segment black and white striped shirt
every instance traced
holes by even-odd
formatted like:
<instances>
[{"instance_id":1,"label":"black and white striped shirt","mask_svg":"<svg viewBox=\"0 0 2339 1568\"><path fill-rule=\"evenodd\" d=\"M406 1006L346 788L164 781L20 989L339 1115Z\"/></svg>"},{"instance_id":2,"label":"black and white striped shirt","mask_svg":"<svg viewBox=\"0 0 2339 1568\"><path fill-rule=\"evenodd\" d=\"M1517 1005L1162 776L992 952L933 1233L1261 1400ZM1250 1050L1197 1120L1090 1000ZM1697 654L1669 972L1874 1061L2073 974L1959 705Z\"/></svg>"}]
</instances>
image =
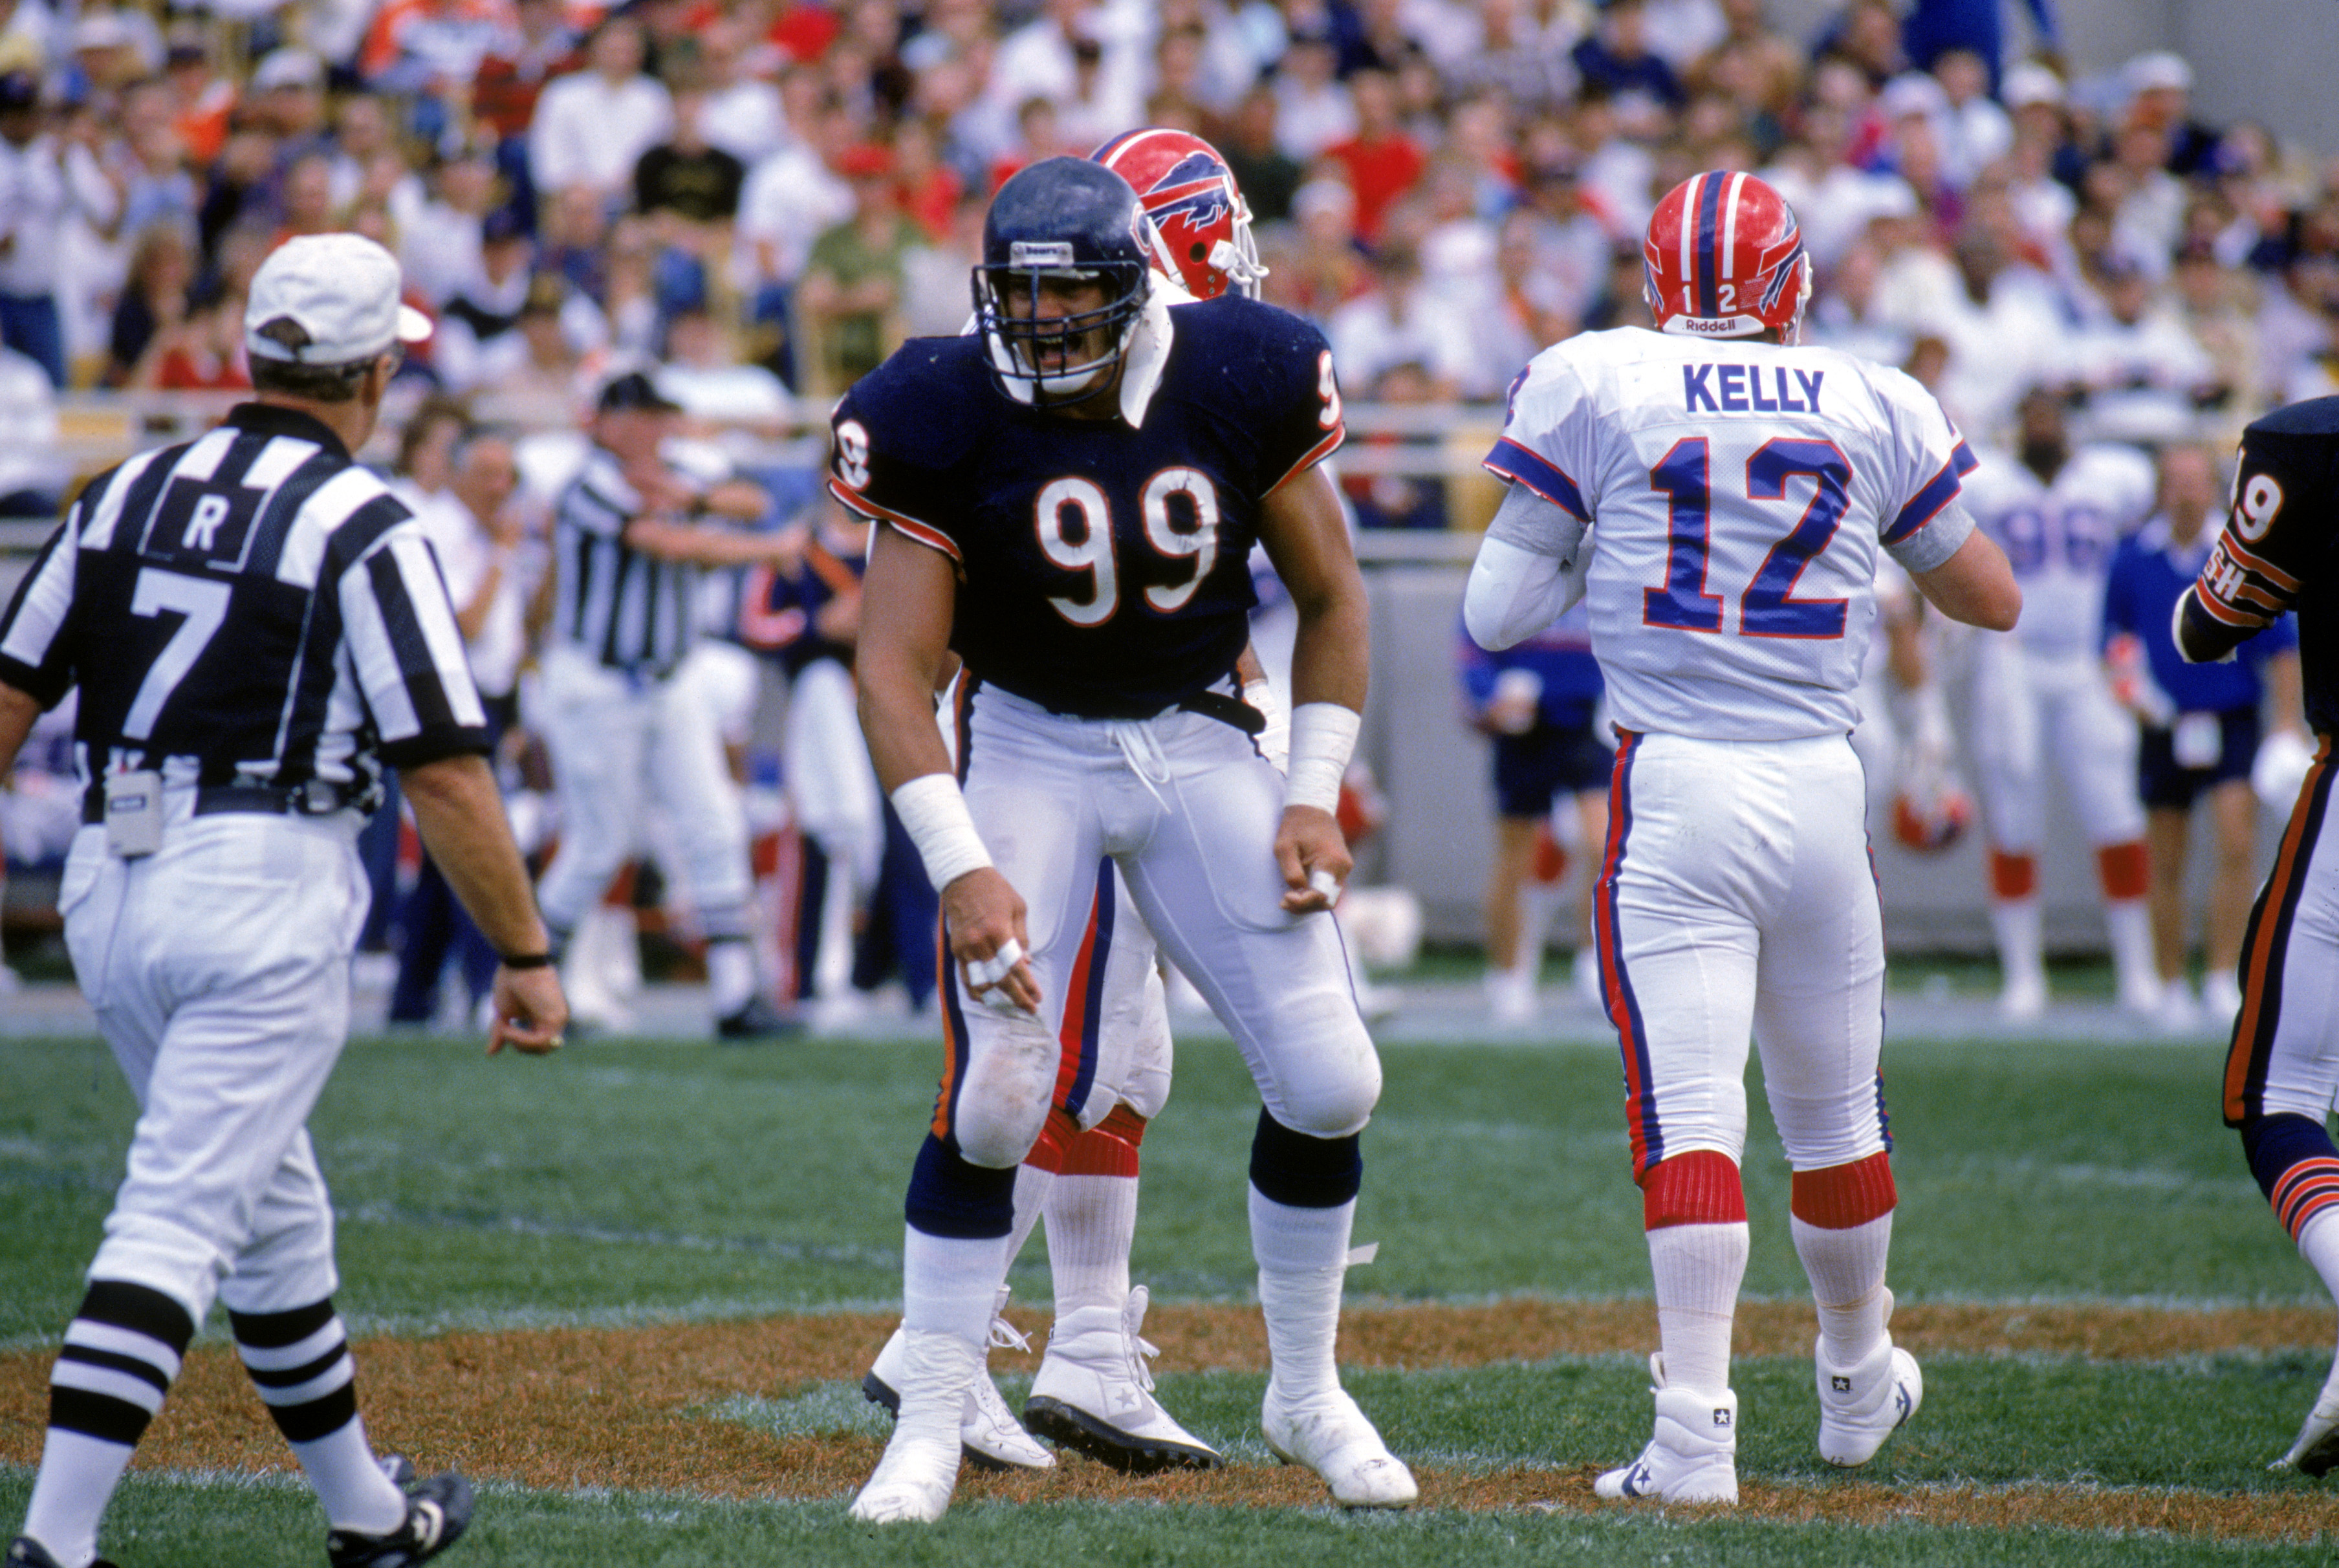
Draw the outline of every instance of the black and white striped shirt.
<instances>
[{"instance_id":1,"label":"black and white striped shirt","mask_svg":"<svg viewBox=\"0 0 2339 1568\"><path fill-rule=\"evenodd\" d=\"M697 568L690 563L664 560L630 547L624 538L625 527L646 510L641 497L625 478L617 458L597 445L557 502L554 522L556 599L551 633L557 640L576 646L600 664L632 673L663 676L679 663L694 640Z\"/></svg>"},{"instance_id":2,"label":"black and white striped shirt","mask_svg":"<svg viewBox=\"0 0 2339 1568\"><path fill-rule=\"evenodd\" d=\"M197 441L141 453L91 482L46 543L0 622L0 679L49 707L79 685L75 757L84 775L155 766L169 782L208 786L334 784L344 800L369 795L383 764L406 767L488 747L485 718L445 585L420 524L321 422L293 409L247 402Z\"/></svg>"}]
</instances>

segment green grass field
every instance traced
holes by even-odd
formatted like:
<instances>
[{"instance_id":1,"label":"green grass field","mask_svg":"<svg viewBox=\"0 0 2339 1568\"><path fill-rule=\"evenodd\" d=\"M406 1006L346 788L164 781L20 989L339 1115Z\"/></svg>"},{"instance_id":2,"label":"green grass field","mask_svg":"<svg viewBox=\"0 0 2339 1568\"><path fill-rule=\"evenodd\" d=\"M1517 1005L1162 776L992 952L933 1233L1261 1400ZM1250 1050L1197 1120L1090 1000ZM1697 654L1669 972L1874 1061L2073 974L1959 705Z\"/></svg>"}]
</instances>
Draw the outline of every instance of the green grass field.
<instances>
[{"instance_id":1,"label":"green grass field","mask_svg":"<svg viewBox=\"0 0 2339 1568\"><path fill-rule=\"evenodd\" d=\"M458 1042L360 1040L350 1047L311 1125L341 1214L342 1310L360 1336L742 1318L886 1304L897 1297L901 1189L933 1089L933 1045L820 1042L739 1051L678 1042L581 1041L550 1060L487 1060ZM2293 1305L2325 1300L2271 1218L2217 1114L2216 1049L1996 1040L1895 1045L1886 1058L1900 1193L1891 1280L1901 1301ZM905 1536L848 1525L841 1504L489 1484L475 1534L447 1561L487 1564L1092 1562L2104 1563L2330 1562L2334 1538L2287 1545L2145 1530L1732 1520L1638 1511L1426 1510L1405 1519L1350 1519L1324 1509L1160 1507L1132 1484L1126 1504L963 1504L937 1530ZM1350 1276L1351 1297L1410 1301L1645 1297L1648 1285L1611 1048L1390 1044L1383 1109L1368 1133L1357 1240L1381 1242L1378 1262ZM2288 1442L2328 1366L2328 1343L2280 1352L2196 1351L2147 1362L1980 1352L1929 1357L1925 1409L1861 1479L1924 1495L2051 1488L2078 1498L2172 1495L2322 1509L2325 1488L2264 1467ZM63 1330L116 1180L133 1111L110 1060L93 1040L0 1042L0 1348L35 1354ZM1449 1471L1582 1473L1630 1456L1648 1431L1644 1370L1623 1351L1476 1367L1355 1372L1349 1381L1401 1454ZM1251 1287L1241 1174L1257 1102L1230 1046L1181 1045L1177 1093L1150 1138L1135 1274L1163 1301L1246 1301ZM133 1473L104 1542L125 1568L315 1563L316 1510L291 1478ZM1809 1360L1763 1356L1740 1362L1742 1478L1823 1497L1846 1484L1812 1454ZM696 1418L785 1435L867 1438L883 1431L846 1384L812 1382L709 1405ZM1805 1291L1786 1233L1787 1176L1757 1090L1746 1178L1755 1239L1748 1294L1791 1300ZM1164 1401L1241 1464L1268 1461L1256 1433L1258 1376L1163 1369ZM1012 1276L1020 1301L1045 1300L1044 1248L1034 1244ZM0 1524L20 1514L31 1471L0 1464Z\"/></svg>"}]
</instances>

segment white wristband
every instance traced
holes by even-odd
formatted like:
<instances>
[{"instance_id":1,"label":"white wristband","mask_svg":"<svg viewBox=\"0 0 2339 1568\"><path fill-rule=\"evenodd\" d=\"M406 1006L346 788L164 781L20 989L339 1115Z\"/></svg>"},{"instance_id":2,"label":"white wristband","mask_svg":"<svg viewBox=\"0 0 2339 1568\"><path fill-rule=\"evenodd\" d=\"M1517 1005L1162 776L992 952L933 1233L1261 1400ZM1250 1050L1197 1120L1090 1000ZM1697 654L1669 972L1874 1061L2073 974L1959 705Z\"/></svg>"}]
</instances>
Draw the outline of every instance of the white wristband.
<instances>
[{"instance_id":1,"label":"white wristband","mask_svg":"<svg viewBox=\"0 0 2339 1568\"><path fill-rule=\"evenodd\" d=\"M1337 812L1341 784L1358 735L1362 719L1357 712L1337 703L1313 702L1296 705L1289 719L1290 748L1285 800L1287 807L1306 804L1331 813Z\"/></svg>"},{"instance_id":2,"label":"white wristband","mask_svg":"<svg viewBox=\"0 0 2339 1568\"><path fill-rule=\"evenodd\" d=\"M930 881L938 893L964 873L993 864L975 828L957 781L948 773L918 775L893 791L890 800L921 855Z\"/></svg>"}]
</instances>

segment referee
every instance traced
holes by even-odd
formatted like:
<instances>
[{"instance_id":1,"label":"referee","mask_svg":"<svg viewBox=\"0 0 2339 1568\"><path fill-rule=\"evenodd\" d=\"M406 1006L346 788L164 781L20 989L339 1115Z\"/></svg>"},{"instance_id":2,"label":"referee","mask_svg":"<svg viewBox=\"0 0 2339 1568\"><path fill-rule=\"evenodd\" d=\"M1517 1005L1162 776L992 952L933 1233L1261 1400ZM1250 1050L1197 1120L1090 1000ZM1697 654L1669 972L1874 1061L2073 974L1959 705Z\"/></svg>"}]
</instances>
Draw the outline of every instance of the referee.
<instances>
[{"instance_id":1,"label":"referee","mask_svg":"<svg viewBox=\"0 0 2339 1568\"><path fill-rule=\"evenodd\" d=\"M757 993L749 934L753 886L745 816L722 742L717 714L693 685L672 678L694 644L699 568L793 563L798 547L793 537L728 528L725 522L760 521L770 503L761 487L737 478L702 488L671 465L663 454L681 412L642 372L620 374L599 392L586 464L558 498L554 521L554 608L536 716L550 754L562 815L561 843L538 887L544 917L562 946L633 852L646 791L666 808L707 946L707 969L719 1038L745 1041L796 1028Z\"/></svg>"},{"instance_id":2,"label":"referee","mask_svg":"<svg viewBox=\"0 0 2339 1568\"><path fill-rule=\"evenodd\" d=\"M487 729L453 610L419 520L350 454L370 435L401 348L429 328L400 304L400 271L388 251L353 233L292 239L269 256L252 282L243 328L256 396L198 441L140 454L92 481L47 543L0 622L0 774L41 712L79 687L76 751L88 792L59 897L74 971L142 1109L115 1205L54 1369L44 1454L7 1568L90 1568L106 1502L216 1296L225 1304L241 1357L325 1508L334 1568L392 1568L437 1556L469 1523L471 1488L453 1473L402 1487L369 1449L338 1315L331 1208L304 1123L347 1037L350 955L369 896L354 841L387 766L399 767L424 842L499 953L489 1050L552 1050L567 1015L528 883L485 758Z\"/></svg>"}]
</instances>

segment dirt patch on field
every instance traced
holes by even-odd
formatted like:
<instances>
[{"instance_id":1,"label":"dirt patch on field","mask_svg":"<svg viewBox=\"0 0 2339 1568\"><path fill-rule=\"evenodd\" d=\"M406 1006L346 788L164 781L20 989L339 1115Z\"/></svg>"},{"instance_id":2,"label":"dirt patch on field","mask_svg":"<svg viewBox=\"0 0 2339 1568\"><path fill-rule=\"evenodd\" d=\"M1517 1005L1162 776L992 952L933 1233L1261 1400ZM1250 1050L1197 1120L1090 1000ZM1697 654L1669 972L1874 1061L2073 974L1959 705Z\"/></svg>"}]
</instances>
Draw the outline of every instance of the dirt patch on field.
<instances>
[{"instance_id":1,"label":"dirt patch on field","mask_svg":"<svg viewBox=\"0 0 2339 1568\"><path fill-rule=\"evenodd\" d=\"M370 1341L359 1346L362 1399L376 1444L535 1488L611 1487L728 1495L844 1497L866 1475L878 1446L867 1437L780 1437L704 1415L705 1407L737 1394L790 1393L813 1381L858 1378L891 1326L890 1319L845 1315L617 1330L561 1329ZM2162 1531L2223 1537L2297 1541L2339 1531L2339 1498L2030 1488L1895 1490L1848 1481L1802 1489L1749 1485L1741 1514L1782 1520ZM2331 1314L2306 1308L2195 1312L2084 1307L1910 1307L1895 1315L1895 1336L1918 1352L2075 1354L2128 1360L2225 1351L2328 1346ZM1381 1368L1464 1367L1566 1354L1640 1353L1654 1344L1650 1304L1513 1301L1479 1307L1425 1306L1353 1309L1342 1326L1342 1362ZM139 1454L142 1468L267 1471L289 1469L288 1456L230 1351L199 1346ZM1252 1466L1135 1483L1077 1460L1042 1476L965 1476L961 1496L1039 1501L1143 1498L1211 1505L1306 1505L1324 1501L1320 1483L1304 1473ZM1168 1368L1263 1370L1266 1348L1256 1308L1163 1306L1145 1324ZM1580 1472L1423 1473L1424 1503L1445 1508L1592 1510L1589 1467ZM39 1456L49 1354L0 1356L0 1459L27 1464ZM1758 1302L1741 1307L1735 1346L1741 1355L1807 1355L1815 1329L1809 1307Z\"/></svg>"}]
</instances>

